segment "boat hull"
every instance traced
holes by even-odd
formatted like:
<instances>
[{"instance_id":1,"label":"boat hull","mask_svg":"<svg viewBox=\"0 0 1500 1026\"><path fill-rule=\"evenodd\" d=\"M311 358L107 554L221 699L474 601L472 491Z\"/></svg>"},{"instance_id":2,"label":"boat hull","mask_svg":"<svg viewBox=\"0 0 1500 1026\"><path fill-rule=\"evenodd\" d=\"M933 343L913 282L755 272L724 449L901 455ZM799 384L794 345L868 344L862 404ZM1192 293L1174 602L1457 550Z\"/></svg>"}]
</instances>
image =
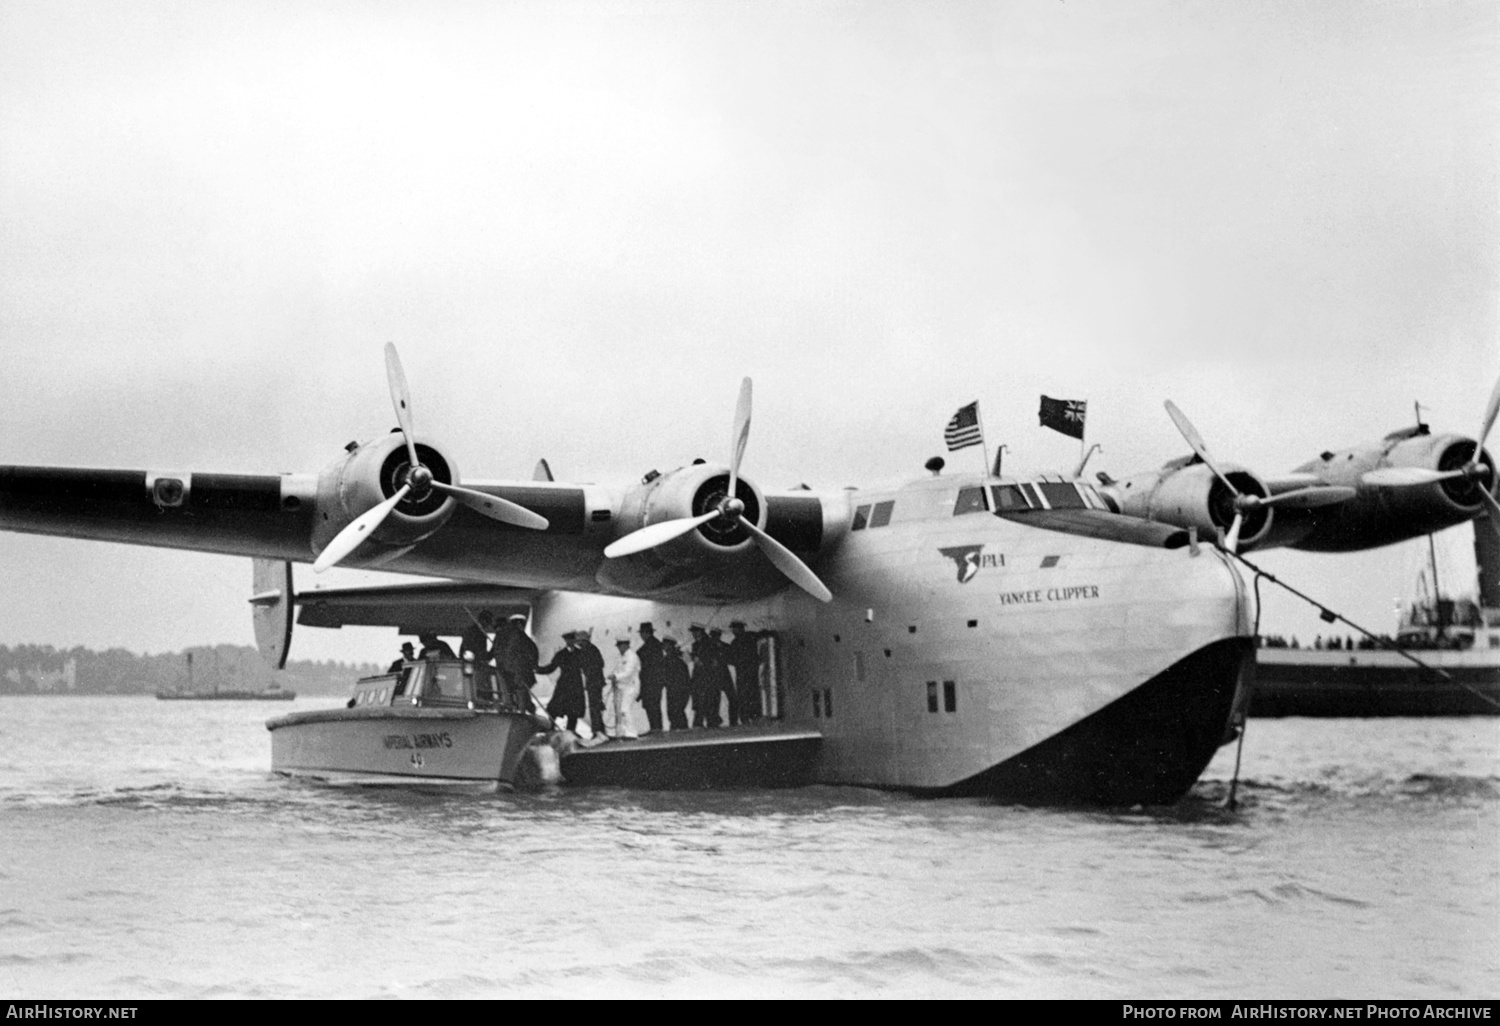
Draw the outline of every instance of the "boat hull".
<instances>
[{"instance_id":1,"label":"boat hull","mask_svg":"<svg viewBox=\"0 0 1500 1026\"><path fill-rule=\"evenodd\" d=\"M1024 752L937 793L948 795L981 795L1012 803L1105 805L1164 804L1177 800L1193 785L1224 742L1254 671L1253 638L1230 638L1207 645L1114 702Z\"/></svg>"},{"instance_id":2,"label":"boat hull","mask_svg":"<svg viewBox=\"0 0 1500 1026\"><path fill-rule=\"evenodd\" d=\"M1255 717L1408 717L1500 714L1500 652L1425 650L1414 653L1432 670L1420 667L1394 652L1373 650L1260 649L1249 712ZM1442 679L1434 670L1441 670L1449 679Z\"/></svg>"},{"instance_id":3,"label":"boat hull","mask_svg":"<svg viewBox=\"0 0 1500 1026\"><path fill-rule=\"evenodd\" d=\"M366 707L293 713L267 722L272 738L272 771L284 774L318 776L347 775L416 780L514 783L519 764L537 728L529 715L516 713L410 707Z\"/></svg>"},{"instance_id":4,"label":"boat hull","mask_svg":"<svg viewBox=\"0 0 1500 1026\"><path fill-rule=\"evenodd\" d=\"M784 728L776 723L709 730L678 731L650 734L639 739L613 741L591 747L576 747L562 755L562 776L569 785L611 785L660 790L802 786L813 782L822 735L814 730Z\"/></svg>"}]
</instances>

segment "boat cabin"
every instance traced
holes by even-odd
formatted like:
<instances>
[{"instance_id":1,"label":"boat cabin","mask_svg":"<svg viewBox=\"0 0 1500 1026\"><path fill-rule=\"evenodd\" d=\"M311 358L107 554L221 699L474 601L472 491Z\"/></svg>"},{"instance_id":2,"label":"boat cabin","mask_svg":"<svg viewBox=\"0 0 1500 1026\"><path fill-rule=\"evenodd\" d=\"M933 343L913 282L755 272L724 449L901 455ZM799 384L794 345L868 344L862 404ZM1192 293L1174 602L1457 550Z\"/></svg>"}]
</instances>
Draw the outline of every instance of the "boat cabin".
<instances>
[{"instance_id":1,"label":"boat cabin","mask_svg":"<svg viewBox=\"0 0 1500 1026\"><path fill-rule=\"evenodd\" d=\"M467 660L428 658L404 662L400 670L358 680L348 708L408 705L412 706L504 712L526 712L531 706L529 695L521 694L521 689L508 688L492 665L479 665Z\"/></svg>"}]
</instances>

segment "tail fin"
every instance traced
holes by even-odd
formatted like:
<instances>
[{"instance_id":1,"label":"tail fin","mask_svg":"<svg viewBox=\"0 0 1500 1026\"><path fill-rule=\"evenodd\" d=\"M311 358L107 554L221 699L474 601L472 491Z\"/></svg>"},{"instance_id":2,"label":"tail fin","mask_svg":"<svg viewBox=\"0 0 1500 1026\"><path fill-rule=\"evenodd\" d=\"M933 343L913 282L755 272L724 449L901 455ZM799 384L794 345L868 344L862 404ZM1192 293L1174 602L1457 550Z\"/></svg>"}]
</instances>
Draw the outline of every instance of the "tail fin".
<instances>
[{"instance_id":1,"label":"tail fin","mask_svg":"<svg viewBox=\"0 0 1500 1026\"><path fill-rule=\"evenodd\" d=\"M273 669L283 669L286 663L293 627L295 608L293 587L292 564L268 559L254 558L253 563L253 591L250 600L257 646L262 656Z\"/></svg>"},{"instance_id":2,"label":"tail fin","mask_svg":"<svg viewBox=\"0 0 1500 1026\"><path fill-rule=\"evenodd\" d=\"M534 469L533 478L534 481L552 482L554 479L550 466L545 458L539 459Z\"/></svg>"}]
</instances>

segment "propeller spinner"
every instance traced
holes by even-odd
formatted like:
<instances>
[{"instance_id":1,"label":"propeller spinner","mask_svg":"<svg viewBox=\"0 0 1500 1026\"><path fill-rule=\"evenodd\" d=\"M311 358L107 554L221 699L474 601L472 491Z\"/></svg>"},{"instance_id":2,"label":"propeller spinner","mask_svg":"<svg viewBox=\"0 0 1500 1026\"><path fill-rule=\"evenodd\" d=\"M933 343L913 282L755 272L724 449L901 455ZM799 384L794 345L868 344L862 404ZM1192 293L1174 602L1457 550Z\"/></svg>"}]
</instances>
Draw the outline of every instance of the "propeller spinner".
<instances>
[{"instance_id":1,"label":"propeller spinner","mask_svg":"<svg viewBox=\"0 0 1500 1026\"><path fill-rule=\"evenodd\" d=\"M748 441L752 409L752 382L747 376L742 382L733 423L728 489L714 509L697 516L664 521L641 528L604 548L606 558L618 558L657 547L713 521L719 521L727 528L742 527L760 550L778 570L800 588L822 602L830 602L833 595L802 560L744 516L746 505L736 494L740 466Z\"/></svg>"},{"instance_id":2,"label":"propeller spinner","mask_svg":"<svg viewBox=\"0 0 1500 1026\"><path fill-rule=\"evenodd\" d=\"M385 347L387 375L393 405L408 453L409 462L405 480L393 495L357 518L335 536L319 554L313 565L314 570L320 573L344 560L371 533L381 524L398 504L409 495L419 500L432 491L437 491L486 516L515 526L544 531L550 524L544 517L506 499L439 481L420 460L415 442L409 388L394 344L388 342Z\"/></svg>"},{"instance_id":3,"label":"propeller spinner","mask_svg":"<svg viewBox=\"0 0 1500 1026\"><path fill-rule=\"evenodd\" d=\"M1202 438L1188 419L1172 401L1168 400L1164 404L1168 414L1194 452L1228 490L1233 497L1234 516L1223 546L1230 552L1237 552L1240 534L1245 514L1251 511L1282 505L1290 508L1309 509L1344 501L1356 495L1356 489L1344 486L1311 486L1288 491L1269 497L1243 492L1222 472L1212 459Z\"/></svg>"}]
</instances>

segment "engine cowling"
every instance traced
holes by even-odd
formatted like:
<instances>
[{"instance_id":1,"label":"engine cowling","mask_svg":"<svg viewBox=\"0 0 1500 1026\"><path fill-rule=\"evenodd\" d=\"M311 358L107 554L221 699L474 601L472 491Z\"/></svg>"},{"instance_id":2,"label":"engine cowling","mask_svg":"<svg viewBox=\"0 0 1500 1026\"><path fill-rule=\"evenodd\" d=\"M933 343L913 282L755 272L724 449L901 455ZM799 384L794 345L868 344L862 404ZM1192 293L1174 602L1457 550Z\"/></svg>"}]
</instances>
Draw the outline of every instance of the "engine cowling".
<instances>
[{"instance_id":1,"label":"engine cowling","mask_svg":"<svg viewBox=\"0 0 1500 1026\"><path fill-rule=\"evenodd\" d=\"M403 436L398 431L359 446L318 475L317 514L312 537L314 552L319 551L353 520L395 494L405 481L411 463ZM434 489L419 498L408 495L370 535L370 540L389 549L413 545L434 533L452 516L457 502ZM419 460L431 471L435 480L450 484L458 484L458 467L429 442L418 437L416 445Z\"/></svg>"},{"instance_id":2,"label":"engine cowling","mask_svg":"<svg viewBox=\"0 0 1500 1026\"><path fill-rule=\"evenodd\" d=\"M641 528L665 521L700 516L716 508L728 493L730 473L728 468L721 465L702 463L678 469L653 478L626 496L617 523L617 537L623 537ZM754 547L749 533L737 523L710 520L693 531L651 550L661 561L677 565L722 561L753 552ZM735 496L745 505L743 518L764 529L767 506L764 494L742 475L736 482Z\"/></svg>"},{"instance_id":3,"label":"engine cowling","mask_svg":"<svg viewBox=\"0 0 1500 1026\"><path fill-rule=\"evenodd\" d=\"M1439 530L1470 520L1483 509L1479 488L1494 490L1496 483L1493 460L1487 451L1481 451L1481 469L1476 473L1416 486L1385 487L1363 483L1363 474L1386 467L1408 467L1439 471L1456 471L1470 464L1476 447L1474 440L1457 434L1431 435L1414 428L1388 435L1381 445L1326 454L1297 468L1298 472L1315 474L1322 482L1356 487L1357 495L1348 502L1287 518L1303 524L1287 543L1297 548L1315 551L1353 551L1390 544Z\"/></svg>"},{"instance_id":4,"label":"engine cowling","mask_svg":"<svg viewBox=\"0 0 1500 1026\"><path fill-rule=\"evenodd\" d=\"M731 520L715 518L671 540L634 553L604 560L595 575L601 586L634 595L681 601L741 601L777 593L788 586L788 578L770 561L744 528ZM616 538L626 538L640 529L663 522L700 516L719 508L728 488L729 472L725 465L701 463L650 477L624 497L616 521ZM768 496L742 476L737 481L736 498L744 504L743 517L804 558L813 559L837 538L848 513L840 513L827 497L808 493Z\"/></svg>"},{"instance_id":5,"label":"engine cowling","mask_svg":"<svg viewBox=\"0 0 1500 1026\"><path fill-rule=\"evenodd\" d=\"M1101 489L1123 514L1185 528L1196 528L1205 540L1215 537L1219 531L1230 532L1236 513L1235 494L1204 464L1190 459L1167 464L1162 470L1121 480ZM1270 533L1275 513L1270 507L1244 509L1239 539L1241 550L1250 550ZM1225 475L1241 494L1265 497L1270 493L1262 480L1241 466L1221 465Z\"/></svg>"}]
</instances>

